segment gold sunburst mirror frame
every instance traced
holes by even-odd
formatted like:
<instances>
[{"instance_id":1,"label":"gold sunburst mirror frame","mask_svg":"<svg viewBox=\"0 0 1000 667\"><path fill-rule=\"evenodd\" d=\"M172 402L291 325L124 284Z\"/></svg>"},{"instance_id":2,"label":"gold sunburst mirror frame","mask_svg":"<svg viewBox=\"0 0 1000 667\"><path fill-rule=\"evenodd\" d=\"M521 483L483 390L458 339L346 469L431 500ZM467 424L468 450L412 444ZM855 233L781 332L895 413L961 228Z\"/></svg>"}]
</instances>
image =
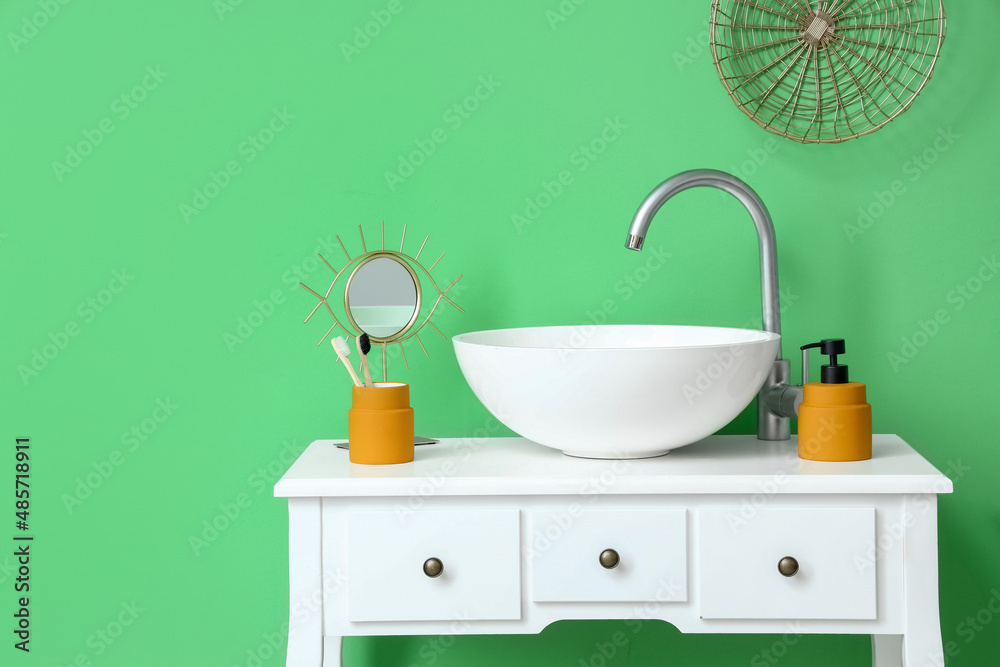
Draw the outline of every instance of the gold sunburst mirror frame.
<instances>
[{"instance_id":1,"label":"gold sunburst mirror frame","mask_svg":"<svg viewBox=\"0 0 1000 667\"><path fill-rule=\"evenodd\" d=\"M362 227L358 225L362 254L352 257L340 237L335 236L347 260L338 270L322 253L317 255L335 275L323 295L300 282L301 286L318 299L317 303L305 318L307 324L322 306L334 321L316 345L322 345L338 328L353 338L367 332L373 346L382 346L382 381L388 381L388 360L387 349L391 346L398 346L405 368L409 368L403 343L411 339L415 340L427 358L429 354L418 333L428 324L443 340L448 339L431 320L441 302L447 302L460 312L465 311L446 295L462 278L461 273L444 289L440 288L431 273L445 255L444 250L428 269L418 261L430 237L426 235L416 254L412 257L404 252L407 227L404 223L398 251L385 248L385 228L383 220L380 225L380 248L368 251ZM364 273L372 273L377 263L401 276L409 277L412 281L413 293L412 304L384 306L352 306L352 288L359 289L365 279ZM398 325L389 324L373 325L369 315L363 315L363 308L394 309L395 314L406 316ZM340 318L331 306L330 297L338 283L346 275L342 302L338 293L334 303L343 303L343 314ZM436 299L422 318L421 309L425 304L424 291L436 293ZM409 286L404 283L401 288L407 293ZM395 269L398 264L405 272ZM406 315L404 308L413 310ZM421 280L421 273L427 280Z\"/></svg>"}]
</instances>

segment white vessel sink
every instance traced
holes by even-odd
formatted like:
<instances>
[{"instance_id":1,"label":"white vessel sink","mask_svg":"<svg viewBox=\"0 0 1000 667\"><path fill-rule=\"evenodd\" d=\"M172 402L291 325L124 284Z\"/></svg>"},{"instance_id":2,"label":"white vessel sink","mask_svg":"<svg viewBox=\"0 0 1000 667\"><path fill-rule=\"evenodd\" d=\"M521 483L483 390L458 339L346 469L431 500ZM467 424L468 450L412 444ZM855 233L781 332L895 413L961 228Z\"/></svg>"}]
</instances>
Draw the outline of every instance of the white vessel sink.
<instances>
[{"instance_id":1,"label":"white vessel sink","mask_svg":"<svg viewBox=\"0 0 1000 667\"><path fill-rule=\"evenodd\" d=\"M498 420L527 439L577 457L619 459L653 457L707 437L736 417L755 397L776 358L780 335L762 331L698 326L612 325L521 328L464 333L453 338L458 361L465 377L477 397Z\"/></svg>"}]
</instances>

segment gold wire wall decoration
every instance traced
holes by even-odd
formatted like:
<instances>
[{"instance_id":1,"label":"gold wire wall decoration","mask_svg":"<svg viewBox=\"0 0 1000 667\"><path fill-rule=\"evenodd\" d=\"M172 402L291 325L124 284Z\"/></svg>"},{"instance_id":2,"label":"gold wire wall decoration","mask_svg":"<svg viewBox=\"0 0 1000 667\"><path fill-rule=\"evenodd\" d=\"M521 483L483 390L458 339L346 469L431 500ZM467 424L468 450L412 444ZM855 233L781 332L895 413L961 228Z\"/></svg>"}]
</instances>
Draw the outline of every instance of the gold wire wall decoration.
<instances>
[{"instance_id":1,"label":"gold wire wall decoration","mask_svg":"<svg viewBox=\"0 0 1000 667\"><path fill-rule=\"evenodd\" d=\"M387 347L398 346L405 369L409 368L403 343L411 338L416 341L426 358L430 356L418 333L427 324L443 339L448 338L431 320L441 302L447 302L460 312L465 311L446 295L463 277L460 273L445 289L440 288L431 273L445 255L444 250L429 268L423 266L419 260L430 236L426 235L416 254L411 257L403 252L406 238L406 224L404 224L398 251L385 249L385 228L383 220L380 224L380 249L368 251L362 226L358 225L362 254L352 257L338 234L336 238L346 258L346 262L338 269L322 255L318 253L320 259L335 275L323 295L301 282L299 284L319 300L302 322L308 323L315 313L323 306L334 322L318 341L317 346L322 345L338 328L350 337L357 337L363 332L351 312L348 296L351 281L362 267L370 261L382 257L393 259L403 265L413 278L416 295L416 303L410 320L395 334L383 337L369 335L373 346L381 346L383 381L388 381L388 362ZM346 273L347 277L343 296L344 318L338 317L330 303L330 297L338 282ZM424 290L418 272L422 272L430 286L436 294L436 299L424 317L420 319L420 313ZM340 302L339 294L336 299Z\"/></svg>"},{"instance_id":2,"label":"gold wire wall decoration","mask_svg":"<svg viewBox=\"0 0 1000 667\"><path fill-rule=\"evenodd\" d=\"M710 48L720 80L739 109L765 130L804 143L838 143L878 130L910 107L932 75L947 29L942 0L713 0L710 22Z\"/></svg>"}]
</instances>

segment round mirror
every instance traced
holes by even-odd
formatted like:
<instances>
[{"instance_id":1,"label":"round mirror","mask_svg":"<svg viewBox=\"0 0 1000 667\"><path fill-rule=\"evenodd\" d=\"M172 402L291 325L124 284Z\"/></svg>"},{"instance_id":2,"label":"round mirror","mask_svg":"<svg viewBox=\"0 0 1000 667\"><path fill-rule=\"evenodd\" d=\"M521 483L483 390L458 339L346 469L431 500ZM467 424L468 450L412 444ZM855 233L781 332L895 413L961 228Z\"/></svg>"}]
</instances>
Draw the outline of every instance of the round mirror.
<instances>
[{"instance_id":1,"label":"round mirror","mask_svg":"<svg viewBox=\"0 0 1000 667\"><path fill-rule=\"evenodd\" d=\"M356 267L348 281L345 297L345 308L348 317L355 328L368 334L371 339L377 341L389 341L408 330L416 319L419 312L420 294L417 277L409 265L389 254L375 253Z\"/></svg>"}]
</instances>

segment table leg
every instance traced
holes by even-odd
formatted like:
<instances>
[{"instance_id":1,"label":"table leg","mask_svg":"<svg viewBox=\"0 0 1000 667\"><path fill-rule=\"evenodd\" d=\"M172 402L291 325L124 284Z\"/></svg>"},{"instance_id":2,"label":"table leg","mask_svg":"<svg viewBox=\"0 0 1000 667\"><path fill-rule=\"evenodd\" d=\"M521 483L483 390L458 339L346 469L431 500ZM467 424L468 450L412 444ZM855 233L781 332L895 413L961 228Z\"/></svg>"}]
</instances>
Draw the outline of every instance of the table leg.
<instances>
[{"instance_id":1,"label":"table leg","mask_svg":"<svg viewBox=\"0 0 1000 667\"><path fill-rule=\"evenodd\" d=\"M323 663L323 597L321 551L321 502L319 498L289 498L289 594L290 598L289 629L286 659L286 667L320 667ZM340 665L338 652L338 661L334 665Z\"/></svg>"},{"instance_id":2,"label":"table leg","mask_svg":"<svg viewBox=\"0 0 1000 667\"><path fill-rule=\"evenodd\" d=\"M324 642L324 656L323 667L342 667L342 657L343 637L327 636Z\"/></svg>"},{"instance_id":3,"label":"table leg","mask_svg":"<svg viewBox=\"0 0 1000 667\"><path fill-rule=\"evenodd\" d=\"M871 635L872 641L872 657L873 667L903 667L903 635Z\"/></svg>"},{"instance_id":4,"label":"table leg","mask_svg":"<svg viewBox=\"0 0 1000 667\"><path fill-rule=\"evenodd\" d=\"M903 639L903 667L944 667L944 660L939 611L938 573L937 498L935 494L905 496L904 511L913 521L906 527L904 545L906 557L904 567L905 624Z\"/></svg>"}]
</instances>

